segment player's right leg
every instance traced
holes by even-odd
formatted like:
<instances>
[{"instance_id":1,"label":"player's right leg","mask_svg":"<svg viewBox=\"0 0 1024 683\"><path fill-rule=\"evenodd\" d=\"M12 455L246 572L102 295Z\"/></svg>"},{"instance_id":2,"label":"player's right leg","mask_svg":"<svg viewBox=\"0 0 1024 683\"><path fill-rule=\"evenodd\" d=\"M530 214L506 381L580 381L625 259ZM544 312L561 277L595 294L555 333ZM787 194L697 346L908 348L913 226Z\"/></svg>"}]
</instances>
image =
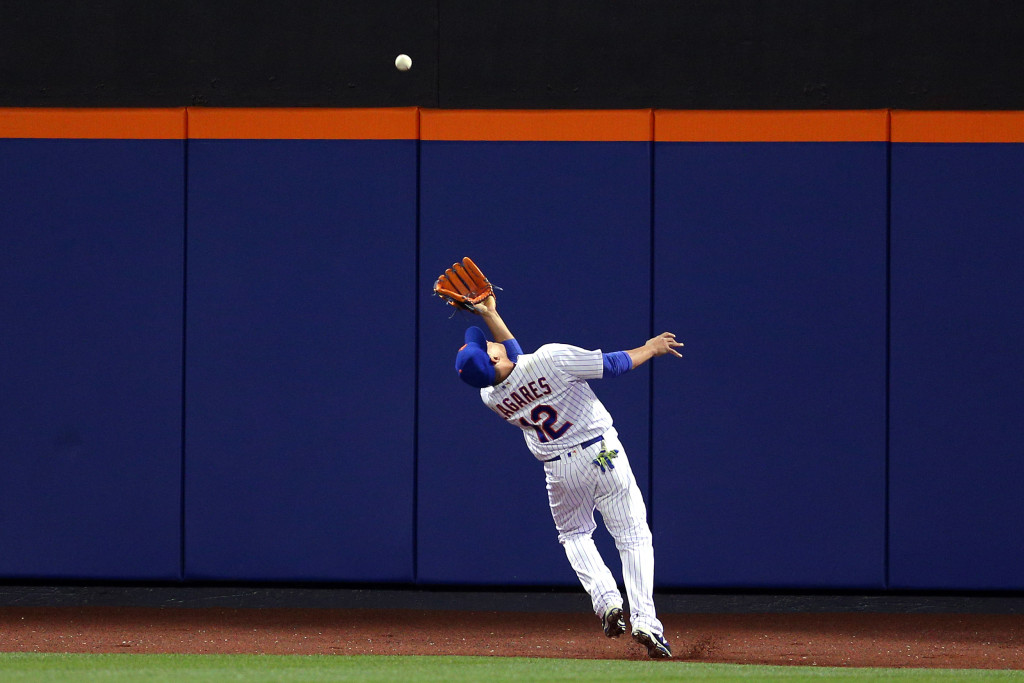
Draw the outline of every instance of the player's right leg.
<instances>
[{"instance_id":1,"label":"player's right leg","mask_svg":"<svg viewBox=\"0 0 1024 683\"><path fill-rule=\"evenodd\" d=\"M634 632L649 633L662 637L663 625L657 617L653 598L654 580L654 555L652 538L646 516L646 507L625 453L617 439L611 446L619 450L615 468L600 475L596 504L610 533L613 537L620 554L624 581L630 605L630 622Z\"/></svg>"}]
</instances>

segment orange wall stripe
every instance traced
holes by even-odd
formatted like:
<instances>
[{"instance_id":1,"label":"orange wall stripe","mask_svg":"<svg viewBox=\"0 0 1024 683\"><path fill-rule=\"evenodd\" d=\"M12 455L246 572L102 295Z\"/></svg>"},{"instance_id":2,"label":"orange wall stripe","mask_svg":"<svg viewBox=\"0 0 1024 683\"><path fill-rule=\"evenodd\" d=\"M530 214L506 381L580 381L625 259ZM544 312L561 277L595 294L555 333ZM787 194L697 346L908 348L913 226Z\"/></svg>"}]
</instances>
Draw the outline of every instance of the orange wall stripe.
<instances>
[{"instance_id":1,"label":"orange wall stripe","mask_svg":"<svg viewBox=\"0 0 1024 683\"><path fill-rule=\"evenodd\" d=\"M848 111L681 111L656 110L655 115L655 140L663 142L795 142L888 141L888 110Z\"/></svg>"},{"instance_id":2,"label":"orange wall stripe","mask_svg":"<svg viewBox=\"0 0 1024 683\"><path fill-rule=\"evenodd\" d=\"M0 108L0 138L140 139L394 139L461 140L646 141L653 140L689 142L884 141L903 142L1024 143L1024 111L713 111L627 110L421 110L413 107L369 109L219 109L197 108L136 109L66 108Z\"/></svg>"},{"instance_id":3,"label":"orange wall stripe","mask_svg":"<svg viewBox=\"0 0 1024 683\"><path fill-rule=\"evenodd\" d=\"M319 109L307 108L270 108L260 109L246 108L228 109L195 107L189 109L189 139L418 139L418 110L414 108Z\"/></svg>"},{"instance_id":4,"label":"orange wall stripe","mask_svg":"<svg viewBox=\"0 0 1024 683\"><path fill-rule=\"evenodd\" d=\"M184 139L186 134L186 112L185 108L167 109L97 109L27 108L0 108L0 138L135 139Z\"/></svg>"},{"instance_id":5,"label":"orange wall stripe","mask_svg":"<svg viewBox=\"0 0 1024 683\"><path fill-rule=\"evenodd\" d=\"M440 141L650 141L652 133L652 110L421 110L421 139Z\"/></svg>"},{"instance_id":6,"label":"orange wall stripe","mask_svg":"<svg viewBox=\"0 0 1024 683\"><path fill-rule=\"evenodd\" d=\"M981 143L1024 143L1024 111L984 111L958 112L892 111L892 142Z\"/></svg>"}]
</instances>

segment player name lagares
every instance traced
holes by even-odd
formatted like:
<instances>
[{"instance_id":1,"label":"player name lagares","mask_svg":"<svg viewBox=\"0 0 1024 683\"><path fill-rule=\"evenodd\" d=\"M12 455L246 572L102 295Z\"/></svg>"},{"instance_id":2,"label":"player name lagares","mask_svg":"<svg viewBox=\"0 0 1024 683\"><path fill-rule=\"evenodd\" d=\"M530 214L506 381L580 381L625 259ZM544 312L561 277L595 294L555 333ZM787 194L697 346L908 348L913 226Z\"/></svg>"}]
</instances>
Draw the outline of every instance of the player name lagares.
<instances>
[{"instance_id":1,"label":"player name lagares","mask_svg":"<svg viewBox=\"0 0 1024 683\"><path fill-rule=\"evenodd\" d=\"M532 381L515 389L500 403L495 406L496 411L500 413L506 420L513 417L516 411L545 396L550 395L552 391L545 377L540 377L536 381Z\"/></svg>"}]
</instances>

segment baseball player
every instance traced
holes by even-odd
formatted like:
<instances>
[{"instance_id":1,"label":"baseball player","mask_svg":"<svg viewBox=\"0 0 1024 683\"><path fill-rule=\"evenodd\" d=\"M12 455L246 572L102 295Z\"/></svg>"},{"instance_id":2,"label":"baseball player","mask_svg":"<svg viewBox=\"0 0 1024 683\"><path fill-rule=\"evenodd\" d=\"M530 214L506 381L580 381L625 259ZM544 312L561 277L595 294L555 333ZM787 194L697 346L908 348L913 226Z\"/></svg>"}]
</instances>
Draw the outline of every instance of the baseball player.
<instances>
[{"instance_id":1,"label":"baseball player","mask_svg":"<svg viewBox=\"0 0 1024 683\"><path fill-rule=\"evenodd\" d=\"M493 295L472 309L485 321L494 341L488 341L479 326L467 329L464 346L457 353L456 368L462 380L479 389L482 401L505 421L522 429L528 447L544 468L550 508L561 543L571 565L589 596L606 636L614 639L625 632L622 597L614 578L591 539L596 527L594 509L599 510L620 554L633 639L646 647L650 658L671 658L671 650L656 614L653 598L654 563L652 537L647 522L645 504L608 411L593 392L587 381L622 374L658 356L670 354L681 357L675 335L666 331L637 348L608 354L563 344L547 344L530 354L525 354L497 311Z\"/></svg>"}]
</instances>

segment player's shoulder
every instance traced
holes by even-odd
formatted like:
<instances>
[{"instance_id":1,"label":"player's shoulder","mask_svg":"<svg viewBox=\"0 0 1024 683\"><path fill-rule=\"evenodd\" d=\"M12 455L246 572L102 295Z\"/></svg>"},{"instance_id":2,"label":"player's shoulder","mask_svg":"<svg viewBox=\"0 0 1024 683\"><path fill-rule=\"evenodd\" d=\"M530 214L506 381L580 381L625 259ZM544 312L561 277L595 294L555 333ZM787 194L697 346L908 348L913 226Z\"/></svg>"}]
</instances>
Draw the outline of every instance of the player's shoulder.
<instances>
[{"instance_id":1,"label":"player's shoulder","mask_svg":"<svg viewBox=\"0 0 1024 683\"><path fill-rule=\"evenodd\" d=\"M567 354L571 355L578 354L591 354L596 352L594 351L570 344L562 343L549 343L540 347L536 353L544 352L548 354Z\"/></svg>"},{"instance_id":2,"label":"player's shoulder","mask_svg":"<svg viewBox=\"0 0 1024 683\"><path fill-rule=\"evenodd\" d=\"M595 356L600 357L601 350L590 350L569 344L559 343L549 343L541 347L537 350L536 354L559 366L564 366L568 364L573 364L582 360L589 360Z\"/></svg>"},{"instance_id":3,"label":"player's shoulder","mask_svg":"<svg viewBox=\"0 0 1024 683\"><path fill-rule=\"evenodd\" d=\"M534 353L535 355L544 356L550 356L569 346L561 343L546 343L538 348Z\"/></svg>"}]
</instances>

